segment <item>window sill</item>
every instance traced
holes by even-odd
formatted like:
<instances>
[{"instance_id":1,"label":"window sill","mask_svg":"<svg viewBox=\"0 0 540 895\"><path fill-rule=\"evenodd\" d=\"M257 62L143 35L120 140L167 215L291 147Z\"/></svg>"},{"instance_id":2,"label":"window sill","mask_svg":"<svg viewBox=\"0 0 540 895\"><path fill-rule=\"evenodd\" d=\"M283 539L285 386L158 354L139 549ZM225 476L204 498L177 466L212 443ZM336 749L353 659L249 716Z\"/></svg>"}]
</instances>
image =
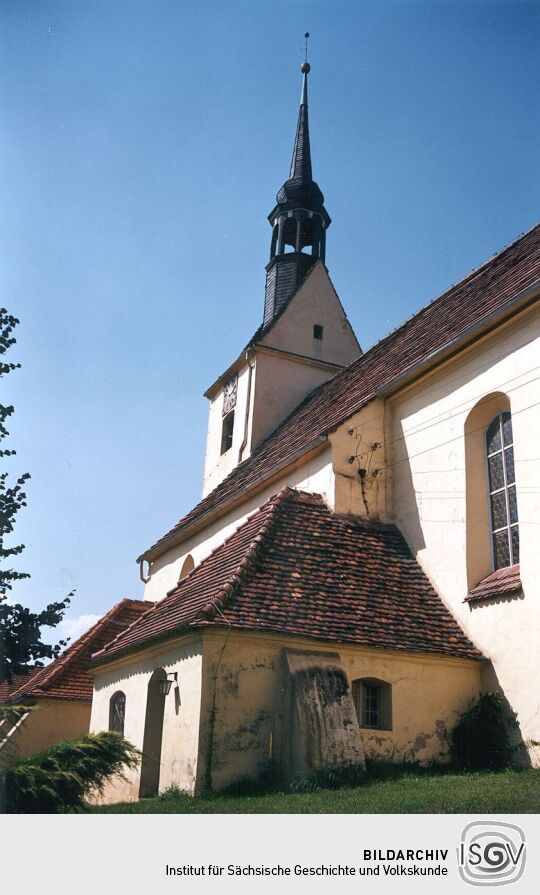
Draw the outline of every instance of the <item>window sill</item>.
<instances>
[{"instance_id":1,"label":"window sill","mask_svg":"<svg viewBox=\"0 0 540 895\"><path fill-rule=\"evenodd\" d=\"M468 594L464 601L468 603L475 603L480 601L498 597L508 597L513 595L522 590L522 586L520 578L520 564L511 566L500 569L492 573L476 585Z\"/></svg>"},{"instance_id":2,"label":"window sill","mask_svg":"<svg viewBox=\"0 0 540 895\"><path fill-rule=\"evenodd\" d=\"M360 731L370 731L376 733L391 733L393 728L387 727L377 727L359 724Z\"/></svg>"}]
</instances>

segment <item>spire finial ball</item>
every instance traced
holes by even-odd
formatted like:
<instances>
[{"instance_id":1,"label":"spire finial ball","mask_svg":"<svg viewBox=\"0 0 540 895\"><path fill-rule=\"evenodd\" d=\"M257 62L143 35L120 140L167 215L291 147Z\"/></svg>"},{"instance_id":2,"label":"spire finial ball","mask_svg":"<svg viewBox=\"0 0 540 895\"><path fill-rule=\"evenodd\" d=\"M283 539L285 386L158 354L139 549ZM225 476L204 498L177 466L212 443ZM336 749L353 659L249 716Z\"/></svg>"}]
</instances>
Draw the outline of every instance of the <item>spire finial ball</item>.
<instances>
[{"instance_id":1,"label":"spire finial ball","mask_svg":"<svg viewBox=\"0 0 540 895\"><path fill-rule=\"evenodd\" d=\"M311 68L310 64L308 62L304 62L301 66L301 71L303 74L307 74L310 72Z\"/></svg>"}]
</instances>

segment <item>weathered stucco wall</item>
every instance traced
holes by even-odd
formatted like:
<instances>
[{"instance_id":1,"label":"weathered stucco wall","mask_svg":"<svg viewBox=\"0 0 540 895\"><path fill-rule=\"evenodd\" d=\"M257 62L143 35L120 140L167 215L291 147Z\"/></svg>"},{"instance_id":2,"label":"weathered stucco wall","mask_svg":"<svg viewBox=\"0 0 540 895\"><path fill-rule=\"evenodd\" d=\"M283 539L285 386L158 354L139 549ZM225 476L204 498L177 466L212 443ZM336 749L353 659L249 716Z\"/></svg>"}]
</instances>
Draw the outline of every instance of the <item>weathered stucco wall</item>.
<instances>
[{"instance_id":1,"label":"weathered stucco wall","mask_svg":"<svg viewBox=\"0 0 540 895\"><path fill-rule=\"evenodd\" d=\"M192 555L196 566L244 522L246 518L282 487L286 485L321 494L332 506L334 490L331 451L329 445L315 456L284 473L259 493L247 498L245 502L232 508L230 512L160 556L151 564L149 581L145 584L144 599L155 601L163 599L168 591L177 584L184 561L188 555Z\"/></svg>"},{"instance_id":2,"label":"weathered stucco wall","mask_svg":"<svg viewBox=\"0 0 540 895\"><path fill-rule=\"evenodd\" d=\"M365 677L382 679L392 686L393 727L391 731L361 729L366 757L380 757L396 760L444 760L448 753L447 732L453 727L458 716L480 691L482 663L428 655L374 650L367 648L322 643L262 634L229 634L225 632L204 634L204 689L201 738L201 773L211 751L212 758L211 777L214 788L221 788L244 776L257 776L271 759L278 760L286 747L282 716L283 694L286 683L283 677L282 648L338 653L350 682ZM216 710L212 736L211 710L215 686Z\"/></svg>"},{"instance_id":3,"label":"weathered stucco wall","mask_svg":"<svg viewBox=\"0 0 540 895\"><path fill-rule=\"evenodd\" d=\"M540 552L538 548L538 496L540 492L540 463L538 447L540 388L538 370L540 315L537 309L524 314L494 334L474 344L472 348L392 400L391 424L388 428L388 480L391 487L392 515L438 591L474 642L493 663L495 676L486 677L486 686L492 688L499 683L517 717L516 737L540 743L540 701L537 684L540 673L538 634L540 627ZM467 427L468 418L486 397L498 393L503 401L500 408L491 401L493 411L509 406L512 414L520 538L520 572L524 591L517 597L487 601L473 606L463 602L467 592L492 567L486 530L489 509L485 466L467 477L466 463L471 463L471 452L466 449L478 437L477 426ZM532 760L538 764L540 759L538 748L529 743ZM482 420L480 435L482 439L487 421Z\"/></svg>"},{"instance_id":4,"label":"weathered stucco wall","mask_svg":"<svg viewBox=\"0 0 540 895\"><path fill-rule=\"evenodd\" d=\"M332 447L332 458L335 481L334 509L336 513L351 514L383 521L387 519L386 494L386 456L385 433L386 403L382 398L376 398L351 417L329 436Z\"/></svg>"},{"instance_id":5,"label":"weathered stucco wall","mask_svg":"<svg viewBox=\"0 0 540 895\"><path fill-rule=\"evenodd\" d=\"M161 792L173 786L192 793L196 783L202 679L202 646L200 640L191 638L149 650L142 656L128 658L109 666L96 669L90 729L95 733L108 729L110 699L119 689L125 693L126 699L124 736L142 752L143 746L148 684L155 669L163 668L165 672L178 672L178 681L165 699L161 769L159 788ZM140 768L126 773L126 779L117 778L108 784L100 801L109 802L137 800L139 794Z\"/></svg>"},{"instance_id":6,"label":"weathered stucco wall","mask_svg":"<svg viewBox=\"0 0 540 895\"><path fill-rule=\"evenodd\" d=\"M39 699L34 704L29 714L18 728L10 744L10 753L15 758L22 758L36 753L60 741L77 737L89 731L90 716L91 708L90 703L77 700L45 699Z\"/></svg>"}]
</instances>

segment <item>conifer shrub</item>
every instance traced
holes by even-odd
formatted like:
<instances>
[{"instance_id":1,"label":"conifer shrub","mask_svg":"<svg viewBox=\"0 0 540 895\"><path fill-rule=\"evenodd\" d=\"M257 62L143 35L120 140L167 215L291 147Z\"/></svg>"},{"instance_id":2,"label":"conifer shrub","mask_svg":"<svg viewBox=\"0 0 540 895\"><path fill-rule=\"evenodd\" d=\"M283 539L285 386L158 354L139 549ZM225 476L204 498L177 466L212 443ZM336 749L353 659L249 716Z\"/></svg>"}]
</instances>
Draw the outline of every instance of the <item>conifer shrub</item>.
<instances>
[{"instance_id":1,"label":"conifer shrub","mask_svg":"<svg viewBox=\"0 0 540 895\"><path fill-rule=\"evenodd\" d=\"M509 767L511 760L511 747L505 722L502 696L498 692L483 693L472 706L462 714L451 735L451 753L454 766L464 770L499 770Z\"/></svg>"},{"instance_id":2,"label":"conifer shrub","mask_svg":"<svg viewBox=\"0 0 540 895\"><path fill-rule=\"evenodd\" d=\"M103 732L98 734L88 734L75 739L59 743L35 755L19 760L5 770L4 777L6 808L7 813L55 813L82 810L84 799L90 790L101 791L106 781L113 775L137 766L141 756L138 750L122 737L115 732Z\"/></svg>"}]
</instances>

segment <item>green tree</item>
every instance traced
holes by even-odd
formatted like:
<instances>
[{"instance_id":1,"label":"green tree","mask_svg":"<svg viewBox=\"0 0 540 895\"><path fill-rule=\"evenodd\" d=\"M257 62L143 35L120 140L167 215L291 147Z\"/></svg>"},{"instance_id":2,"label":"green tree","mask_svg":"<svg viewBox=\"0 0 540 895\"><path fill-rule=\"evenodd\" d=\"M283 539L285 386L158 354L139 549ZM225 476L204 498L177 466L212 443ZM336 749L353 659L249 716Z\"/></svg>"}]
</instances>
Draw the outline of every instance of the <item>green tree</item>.
<instances>
[{"instance_id":1,"label":"green tree","mask_svg":"<svg viewBox=\"0 0 540 895\"><path fill-rule=\"evenodd\" d=\"M17 515L20 509L26 505L26 483L30 477L28 473L19 476L13 484L9 483L7 471L0 474L0 683L5 679L11 680L13 674L23 673L34 667L43 666L43 660L54 658L68 642L62 639L55 645L43 643L40 629L45 626L56 626L62 619L73 593L69 594L64 600L51 603L39 612L33 612L20 604L9 603L8 599L10 592L17 581L29 577L28 573L16 570L11 567L12 560L23 552L24 544L6 546L5 541L13 532ZM5 361L5 354L15 343L13 332L19 321L4 308L0 308L0 377L18 368L20 364ZM15 455L15 451L3 448L2 444L7 435L6 421L14 412L13 406L0 404L0 459Z\"/></svg>"}]
</instances>

